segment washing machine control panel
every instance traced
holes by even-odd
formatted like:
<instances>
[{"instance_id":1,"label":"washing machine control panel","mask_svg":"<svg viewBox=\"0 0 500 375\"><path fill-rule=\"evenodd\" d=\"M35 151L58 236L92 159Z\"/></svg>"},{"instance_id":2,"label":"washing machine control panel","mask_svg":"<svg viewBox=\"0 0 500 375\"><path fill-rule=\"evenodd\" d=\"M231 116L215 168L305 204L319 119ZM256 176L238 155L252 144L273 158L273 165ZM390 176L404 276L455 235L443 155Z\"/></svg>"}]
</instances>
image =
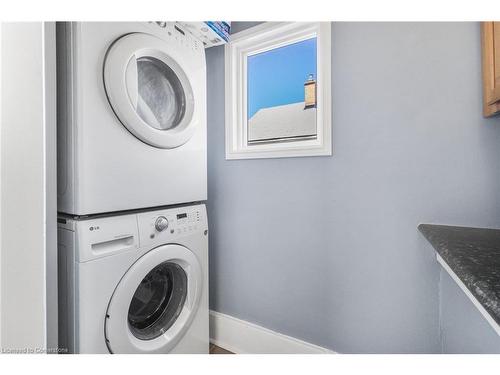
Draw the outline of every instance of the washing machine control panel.
<instances>
[{"instance_id":1,"label":"washing machine control panel","mask_svg":"<svg viewBox=\"0 0 500 375\"><path fill-rule=\"evenodd\" d=\"M169 242L175 240L175 238L196 234L202 232L205 236L207 233L207 224L205 206L203 205L181 207L158 211L154 211L138 214L138 222L141 246L147 243L157 242Z\"/></svg>"},{"instance_id":2,"label":"washing machine control panel","mask_svg":"<svg viewBox=\"0 0 500 375\"><path fill-rule=\"evenodd\" d=\"M169 222L167 218L163 216L160 216L156 219L155 224L155 229L159 232L161 232L169 227Z\"/></svg>"}]
</instances>

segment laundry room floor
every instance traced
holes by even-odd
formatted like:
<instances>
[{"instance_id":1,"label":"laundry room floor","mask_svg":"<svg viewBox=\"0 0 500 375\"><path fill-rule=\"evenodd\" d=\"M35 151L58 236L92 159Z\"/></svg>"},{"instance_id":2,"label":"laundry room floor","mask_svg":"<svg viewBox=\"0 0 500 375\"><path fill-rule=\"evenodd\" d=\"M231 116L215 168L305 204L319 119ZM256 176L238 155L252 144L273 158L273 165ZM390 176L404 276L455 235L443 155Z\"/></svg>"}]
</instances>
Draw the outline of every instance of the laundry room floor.
<instances>
[{"instance_id":1,"label":"laundry room floor","mask_svg":"<svg viewBox=\"0 0 500 375\"><path fill-rule=\"evenodd\" d=\"M213 344L210 344L209 353L212 354L235 354L227 350L217 346Z\"/></svg>"}]
</instances>

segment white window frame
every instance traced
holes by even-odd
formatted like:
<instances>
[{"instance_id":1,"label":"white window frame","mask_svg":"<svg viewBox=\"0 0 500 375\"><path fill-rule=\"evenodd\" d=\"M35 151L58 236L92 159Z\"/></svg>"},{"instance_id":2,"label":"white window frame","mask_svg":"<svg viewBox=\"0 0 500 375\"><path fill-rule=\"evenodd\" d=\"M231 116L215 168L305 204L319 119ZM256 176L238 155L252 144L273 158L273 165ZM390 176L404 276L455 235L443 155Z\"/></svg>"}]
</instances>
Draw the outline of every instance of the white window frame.
<instances>
[{"instance_id":1,"label":"white window frame","mask_svg":"<svg viewBox=\"0 0 500 375\"><path fill-rule=\"evenodd\" d=\"M327 22L267 22L231 35L231 42L225 45L225 113L226 159L280 158L285 157L324 156L332 155L332 143L331 78L331 24ZM317 37L317 111L316 115L317 135L316 139L300 140L285 142L268 143L248 145L247 138L247 57L307 39Z\"/></svg>"}]
</instances>

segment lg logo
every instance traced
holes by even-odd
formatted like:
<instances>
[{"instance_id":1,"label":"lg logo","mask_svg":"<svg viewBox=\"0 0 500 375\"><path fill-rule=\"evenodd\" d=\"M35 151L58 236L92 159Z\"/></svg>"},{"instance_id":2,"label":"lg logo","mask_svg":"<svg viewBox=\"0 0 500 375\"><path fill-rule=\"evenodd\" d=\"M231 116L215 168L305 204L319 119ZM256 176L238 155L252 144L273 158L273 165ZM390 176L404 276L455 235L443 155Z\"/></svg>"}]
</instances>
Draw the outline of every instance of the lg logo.
<instances>
[{"instance_id":1,"label":"lg logo","mask_svg":"<svg viewBox=\"0 0 500 375\"><path fill-rule=\"evenodd\" d=\"M89 227L90 232L91 231L98 230L101 228L98 226L93 226Z\"/></svg>"}]
</instances>

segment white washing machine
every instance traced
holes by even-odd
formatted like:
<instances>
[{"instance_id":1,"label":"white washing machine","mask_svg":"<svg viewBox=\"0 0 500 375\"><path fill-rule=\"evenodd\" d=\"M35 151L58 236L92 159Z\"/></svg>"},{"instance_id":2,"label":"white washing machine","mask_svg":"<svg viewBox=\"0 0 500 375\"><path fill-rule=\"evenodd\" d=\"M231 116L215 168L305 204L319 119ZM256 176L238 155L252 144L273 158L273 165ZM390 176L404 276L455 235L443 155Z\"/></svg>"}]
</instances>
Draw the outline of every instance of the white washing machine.
<instances>
[{"instance_id":1,"label":"white washing machine","mask_svg":"<svg viewBox=\"0 0 500 375\"><path fill-rule=\"evenodd\" d=\"M206 200L206 68L204 47L201 43L174 23L156 22L92 22L88 23L57 23L58 94L58 208L60 212L76 215L85 215L200 201Z\"/></svg>"},{"instance_id":2,"label":"white washing machine","mask_svg":"<svg viewBox=\"0 0 500 375\"><path fill-rule=\"evenodd\" d=\"M59 262L59 347L68 349L69 353L209 353L208 268L208 227L205 205L199 204L159 210L74 220L63 215L58 218Z\"/></svg>"}]
</instances>

